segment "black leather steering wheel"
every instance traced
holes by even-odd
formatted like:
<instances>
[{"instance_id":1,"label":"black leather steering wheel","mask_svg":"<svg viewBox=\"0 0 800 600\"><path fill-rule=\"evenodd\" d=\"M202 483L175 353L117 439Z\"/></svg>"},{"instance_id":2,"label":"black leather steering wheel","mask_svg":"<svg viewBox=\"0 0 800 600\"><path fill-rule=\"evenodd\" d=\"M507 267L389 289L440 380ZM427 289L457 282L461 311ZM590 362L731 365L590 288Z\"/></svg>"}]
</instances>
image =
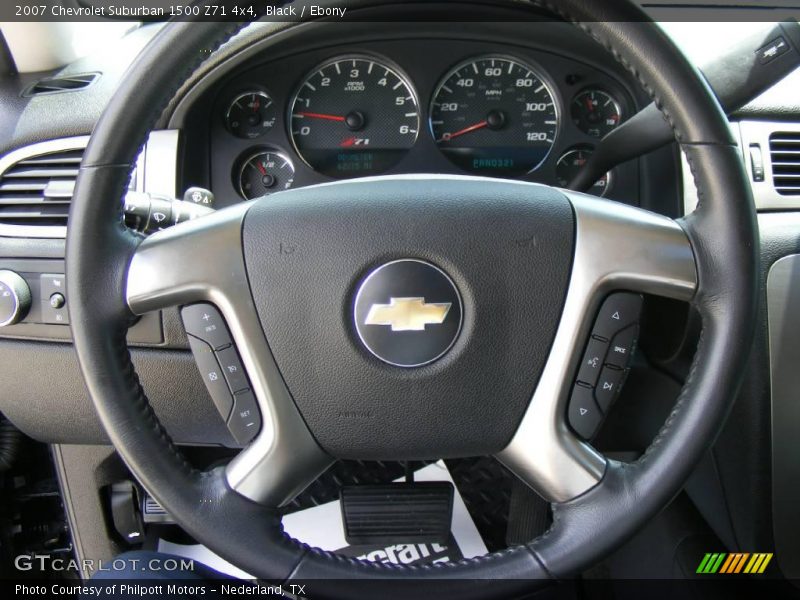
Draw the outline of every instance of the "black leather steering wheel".
<instances>
[{"instance_id":1,"label":"black leather steering wheel","mask_svg":"<svg viewBox=\"0 0 800 600\"><path fill-rule=\"evenodd\" d=\"M229 24L177 23L166 27L139 57L95 129L81 166L69 221L66 258L70 316L76 352L90 394L111 441L132 472L192 536L249 573L273 581L322 578L343 581L326 585L324 596L347 596L354 579L436 580L439 595L465 598L503 596L577 573L616 548L672 499L716 436L733 401L748 354L755 321L758 236L750 189L725 117L707 84L657 26L627 2L586 0L529 3L577 24L625 65L661 108L690 164L700 196L696 212L678 221L585 195L532 184L467 177L418 176L374 178L294 190L263 200L245 203L144 238L125 228L120 206L135 158L164 106L210 49L217 48L238 30ZM529 543L477 559L423 567L386 566L335 556L285 537L276 508L308 484L336 458L428 458L494 454L553 505L553 525L547 533ZM702 335L691 370L674 410L646 453L631 465L606 459L570 432L565 423L566 403L579 354L601 299L613 290L637 291L690 301L702 317ZM136 313L195 302L213 302L227 322L253 386L263 422L260 434L227 467L195 471L158 423L132 367L124 335ZM439 361L413 369L392 368L365 352L353 330L352 303L359 282L376 267L404 257L431 262L449 274L463 299L463 325L454 346ZM459 587L442 579L473 580Z\"/></svg>"}]
</instances>

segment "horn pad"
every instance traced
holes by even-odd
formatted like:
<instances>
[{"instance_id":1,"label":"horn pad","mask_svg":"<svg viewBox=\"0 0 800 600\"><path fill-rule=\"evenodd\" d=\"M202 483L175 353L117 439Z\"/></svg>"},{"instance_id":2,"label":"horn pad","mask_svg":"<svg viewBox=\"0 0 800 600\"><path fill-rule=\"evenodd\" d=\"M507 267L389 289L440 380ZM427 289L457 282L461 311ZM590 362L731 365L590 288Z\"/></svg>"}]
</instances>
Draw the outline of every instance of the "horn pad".
<instances>
[{"instance_id":1,"label":"horn pad","mask_svg":"<svg viewBox=\"0 0 800 600\"><path fill-rule=\"evenodd\" d=\"M265 334L277 364L300 411L320 445L336 458L413 460L491 454L500 451L512 437L532 395L548 355L561 314L571 268L574 243L574 218L568 199L557 190L545 186L474 178L379 178L304 188L273 195L256 202L246 214L242 242L250 286Z\"/></svg>"}]
</instances>

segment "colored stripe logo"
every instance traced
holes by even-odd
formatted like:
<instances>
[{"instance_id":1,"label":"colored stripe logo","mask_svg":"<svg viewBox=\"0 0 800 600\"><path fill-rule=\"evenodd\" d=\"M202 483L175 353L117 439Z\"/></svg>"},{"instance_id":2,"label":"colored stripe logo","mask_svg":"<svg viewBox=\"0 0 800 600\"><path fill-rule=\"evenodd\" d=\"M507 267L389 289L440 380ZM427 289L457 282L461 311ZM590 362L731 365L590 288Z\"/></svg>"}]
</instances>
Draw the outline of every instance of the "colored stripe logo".
<instances>
[{"instance_id":1,"label":"colored stripe logo","mask_svg":"<svg viewBox=\"0 0 800 600\"><path fill-rule=\"evenodd\" d=\"M748 574L762 574L765 570L773 557L773 553L706 553L696 571L699 574L737 574L741 573Z\"/></svg>"}]
</instances>

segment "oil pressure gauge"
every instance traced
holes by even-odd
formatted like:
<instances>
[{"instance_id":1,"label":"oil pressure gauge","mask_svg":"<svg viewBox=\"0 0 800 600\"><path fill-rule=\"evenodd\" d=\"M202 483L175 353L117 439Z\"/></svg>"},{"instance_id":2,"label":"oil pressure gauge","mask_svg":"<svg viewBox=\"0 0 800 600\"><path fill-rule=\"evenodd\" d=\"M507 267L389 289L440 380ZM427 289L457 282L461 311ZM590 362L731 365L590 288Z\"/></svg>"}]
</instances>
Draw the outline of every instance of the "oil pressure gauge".
<instances>
[{"instance_id":1,"label":"oil pressure gauge","mask_svg":"<svg viewBox=\"0 0 800 600\"><path fill-rule=\"evenodd\" d=\"M237 187L242 197L248 200L258 198L279 191L289 189L293 184L295 171L294 166L290 159L283 153L271 150L259 150L258 152L246 156L236 173L236 181Z\"/></svg>"},{"instance_id":2,"label":"oil pressure gauge","mask_svg":"<svg viewBox=\"0 0 800 600\"><path fill-rule=\"evenodd\" d=\"M226 114L226 124L229 131L238 137L246 139L253 139L261 136L271 129L276 124L276 113L273 101L269 95L260 91L250 91L237 96L230 104Z\"/></svg>"}]
</instances>

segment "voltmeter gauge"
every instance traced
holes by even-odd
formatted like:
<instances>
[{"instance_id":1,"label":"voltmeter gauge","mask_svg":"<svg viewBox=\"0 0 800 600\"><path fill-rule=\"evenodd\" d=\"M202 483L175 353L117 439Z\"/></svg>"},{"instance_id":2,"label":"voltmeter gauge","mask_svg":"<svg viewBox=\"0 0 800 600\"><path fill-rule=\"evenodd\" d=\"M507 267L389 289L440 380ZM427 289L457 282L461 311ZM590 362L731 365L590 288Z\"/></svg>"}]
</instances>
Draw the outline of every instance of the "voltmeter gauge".
<instances>
[{"instance_id":1,"label":"voltmeter gauge","mask_svg":"<svg viewBox=\"0 0 800 600\"><path fill-rule=\"evenodd\" d=\"M273 101L267 93L259 91L250 91L237 96L230 104L225 117L227 127L230 132L238 137L246 139L254 139L261 136L274 127L276 120L276 112Z\"/></svg>"},{"instance_id":2,"label":"voltmeter gauge","mask_svg":"<svg viewBox=\"0 0 800 600\"><path fill-rule=\"evenodd\" d=\"M570 108L572 120L579 129L588 135L599 138L603 137L619 125L622 119L622 112L619 102L611 95L604 91L596 89L587 89L576 95L571 104Z\"/></svg>"},{"instance_id":3,"label":"voltmeter gauge","mask_svg":"<svg viewBox=\"0 0 800 600\"><path fill-rule=\"evenodd\" d=\"M249 155L240 163L235 182L242 197L248 200L258 198L276 192L291 188L294 181L295 166L286 155L280 152L269 150L261 150L254 154Z\"/></svg>"}]
</instances>

